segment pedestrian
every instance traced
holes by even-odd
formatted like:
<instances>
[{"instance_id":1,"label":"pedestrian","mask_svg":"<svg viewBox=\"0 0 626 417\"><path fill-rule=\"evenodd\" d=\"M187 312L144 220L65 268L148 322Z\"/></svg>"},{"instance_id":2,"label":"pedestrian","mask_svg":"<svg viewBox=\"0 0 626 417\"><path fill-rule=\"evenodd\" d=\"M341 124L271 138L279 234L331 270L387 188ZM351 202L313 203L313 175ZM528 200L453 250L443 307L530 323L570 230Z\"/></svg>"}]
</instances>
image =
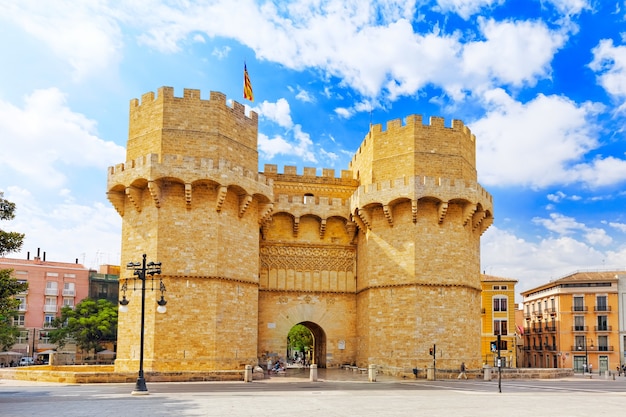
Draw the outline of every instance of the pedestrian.
<instances>
[{"instance_id":1,"label":"pedestrian","mask_svg":"<svg viewBox=\"0 0 626 417\"><path fill-rule=\"evenodd\" d=\"M589 373L592 374L592 368L593 368L592 364L589 364L588 369L589 367Z\"/></svg>"},{"instance_id":2,"label":"pedestrian","mask_svg":"<svg viewBox=\"0 0 626 417\"><path fill-rule=\"evenodd\" d=\"M466 367L464 362L462 362L460 366L460 372L457 378L457 379L461 379L462 378L467 379L466 371Z\"/></svg>"}]
</instances>

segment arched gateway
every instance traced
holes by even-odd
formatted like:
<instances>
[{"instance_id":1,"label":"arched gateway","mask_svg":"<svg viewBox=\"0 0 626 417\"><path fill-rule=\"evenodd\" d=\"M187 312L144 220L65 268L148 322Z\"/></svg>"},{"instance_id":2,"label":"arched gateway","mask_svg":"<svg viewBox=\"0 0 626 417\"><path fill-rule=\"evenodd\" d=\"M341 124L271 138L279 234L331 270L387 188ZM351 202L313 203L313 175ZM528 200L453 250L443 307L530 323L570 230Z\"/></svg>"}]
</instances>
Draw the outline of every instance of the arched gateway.
<instances>
[{"instance_id":1,"label":"arched gateway","mask_svg":"<svg viewBox=\"0 0 626 417\"><path fill-rule=\"evenodd\" d=\"M427 126L416 116L371 127L349 165L337 178L333 169L304 168L302 175L288 165L281 174L273 164L258 172L257 115L235 101L230 107L223 94L211 92L209 101L200 99L200 91L185 89L183 97L175 97L172 88L164 87L131 101L126 163L109 168L107 195L122 218L122 262L137 261L145 252L150 260L161 262L168 300L168 314L160 315L146 308L144 369L161 372L241 369L244 365L262 363L263 357L286 353L286 336L293 325L303 323L315 333L317 366L335 367L344 363L375 364L391 374L429 365L428 347L438 344L438 367L456 369L461 360L474 369L480 365L480 297L479 240L493 220L491 196L476 182L475 137L459 120L446 128L442 119L432 118ZM130 312L120 315L116 371L135 371L138 362L139 294L128 293ZM146 306L153 305L155 293L147 292Z\"/></svg>"}]
</instances>

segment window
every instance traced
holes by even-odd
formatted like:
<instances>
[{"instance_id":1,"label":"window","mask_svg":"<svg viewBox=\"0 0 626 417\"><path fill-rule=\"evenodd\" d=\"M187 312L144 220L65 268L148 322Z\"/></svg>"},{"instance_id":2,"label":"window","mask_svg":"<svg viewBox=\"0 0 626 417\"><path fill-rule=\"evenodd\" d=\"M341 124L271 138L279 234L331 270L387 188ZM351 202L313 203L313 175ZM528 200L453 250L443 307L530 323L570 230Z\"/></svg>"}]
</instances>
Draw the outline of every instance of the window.
<instances>
[{"instance_id":1,"label":"window","mask_svg":"<svg viewBox=\"0 0 626 417\"><path fill-rule=\"evenodd\" d=\"M506 312L507 310L507 297L502 296L498 296L493 298L493 310L496 312Z\"/></svg>"},{"instance_id":2,"label":"window","mask_svg":"<svg viewBox=\"0 0 626 417\"><path fill-rule=\"evenodd\" d=\"M21 302L20 303L18 307L18 311L25 311L27 310L26 297L22 296L15 296L16 301L17 300Z\"/></svg>"},{"instance_id":3,"label":"window","mask_svg":"<svg viewBox=\"0 0 626 417\"><path fill-rule=\"evenodd\" d=\"M58 277L58 273L52 272L47 272L46 275L48 277Z\"/></svg>"},{"instance_id":4,"label":"window","mask_svg":"<svg viewBox=\"0 0 626 417\"><path fill-rule=\"evenodd\" d=\"M574 330L577 331L583 331L585 330L584 321L584 316L575 316L574 319Z\"/></svg>"},{"instance_id":5,"label":"window","mask_svg":"<svg viewBox=\"0 0 626 417\"><path fill-rule=\"evenodd\" d=\"M584 311L584 297L580 296L574 296L573 298L574 304L573 302L573 307L574 311Z\"/></svg>"},{"instance_id":6,"label":"window","mask_svg":"<svg viewBox=\"0 0 626 417\"><path fill-rule=\"evenodd\" d=\"M72 273L67 273L63 275L65 276L63 277L68 278L76 278L76 274Z\"/></svg>"},{"instance_id":7,"label":"window","mask_svg":"<svg viewBox=\"0 0 626 417\"><path fill-rule=\"evenodd\" d=\"M608 323L607 316L603 315L597 317L597 331L608 331Z\"/></svg>"},{"instance_id":8,"label":"window","mask_svg":"<svg viewBox=\"0 0 626 417\"><path fill-rule=\"evenodd\" d=\"M608 336L598 336L598 350L601 351L607 351L609 350L608 341Z\"/></svg>"},{"instance_id":9,"label":"window","mask_svg":"<svg viewBox=\"0 0 626 417\"><path fill-rule=\"evenodd\" d=\"M71 282L67 283L68 282L64 283L63 296L74 296L75 294L75 283Z\"/></svg>"},{"instance_id":10,"label":"window","mask_svg":"<svg viewBox=\"0 0 626 417\"><path fill-rule=\"evenodd\" d=\"M51 312L56 313L57 309L57 304L56 297L46 297L45 300L44 308L44 312Z\"/></svg>"},{"instance_id":11,"label":"window","mask_svg":"<svg viewBox=\"0 0 626 417\"><path fill-rule=\"evenodd\" d=\"M502 285L501 287L500 285L500 290L507 290L508 288L508 286L506 285Z\"/></svg>"},{"instance_id":12,"label":"window","mask_svg":"<svg viewBox=\"0 0 626 417\"><path fill-rule=\"evenodd\" d=\"M46 285L45 294L48 295L57 295L58 293L58 283L55 281L46 281Z\"/></svg>"},{"instance_id":13,"label":"window","mask_svg":"<svg viewBox=\"0 0 626 417\"><path fill-rule=\"evenodd\" d=\"M494 290L500 290L500 286L499 285L495 285L491 288Z\"/></svg>"},{"instance_id":14,"label":"window","mask_svg":"<svg viewBox=\"0 0 626 417\"><path fill-rule=\"evenodd\" d=\"M507 335L508 333L508 325L507 320L494 320L493 325L494 331L494 335Z\"/></svg>"},{"instance_id":15,"label":"window","mask_svg":"<svg viewBox=\"0 0 626 417\"><path fill-rule=\"evenodd\" d=\"M74 298L64 298L63 301L63 306L65 307L69 307L73 308L74 306Z\"/></svg>"},{"instance_id":16,"label":"window","mask_svg":"<svg viewBox=\"0 0 626 417\"><path fill-rule=\"evenodd\" d=\"M585 350L585 336L575 336L575 342L576 350L581 351L581 350Z\"/></svg>"},{"instance_id":17,"label":"window","mask_svg":"<svg viewBox=\"0 0 626 417\"><path fill-rule=\"evenodd\" d=\"M608 311L607 302L607 296L604 295L600 296L600 295L596 297L596 311Z\"/></svg>"},{"instance_id":18,"label":"window","mask_svg":"<svg viewBox=\"0 0 626 417\"><path fill-rule=\"evenodd\" d=\"M55 315L53 314L45 314L44 319L44 326L45 328L49 328L52 327L52 324L55 318Z\"/></svg>"},{"instance_id":19,"label":"window","mask_svg":"<svg viewBox=\"0 0 626 417\"><path fill-rule=\"evenodd\" d=\"M304 199L303 200L304 204L313 203L314 203L315 199L313 194L308 193L304 195Z\"/></svg>"},{"instance_id":20,"label":"window","mask_svg":"<svg viewBox=\"0 0 626 417\"><path fill-rule=\"evenodd\" d=\"M13 325L17 327L24 327L25 325L25 315L23 314L19 314L13 318Z\"/></svg>"}]
</instances>

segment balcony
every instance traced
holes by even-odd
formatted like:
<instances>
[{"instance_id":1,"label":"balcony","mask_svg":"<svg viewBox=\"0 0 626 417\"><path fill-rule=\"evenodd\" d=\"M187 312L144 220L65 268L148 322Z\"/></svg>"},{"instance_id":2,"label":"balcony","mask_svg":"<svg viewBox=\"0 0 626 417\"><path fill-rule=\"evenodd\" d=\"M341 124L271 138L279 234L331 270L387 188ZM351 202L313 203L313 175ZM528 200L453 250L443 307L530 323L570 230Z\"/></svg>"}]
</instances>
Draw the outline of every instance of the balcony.
<instances>
[{"instance_id":1,"label":"balcony","mask_svg":"<svg viewBox=\"0 0 626 417\"><path fill-rule=\"evenodd\" d=\"M574 326L572 326L572 331L577 332L588 331L588 326L584 326L576 325Z\"/></svg>"},{"instance_id":2,"label":"balcony","mask_svg":"<svg viewBox=\"0 0 626 417\"><path fill-rule=\"evenodd\" d=\"M572 306L572 311L575 312L587 312L588 310L589 309L585 306Z\"/></svg>"},{"instance_id":3,"label":"balcony","mask_svg":"<svg viewBox=\"0 0 626 417\"><path fill-rule=\"evenodd\" d=\"M55 313L59 310L58 309L57 305L44 305L43 309L45 313Z\"/></svg>"},{"instance_id":4,"label":"balcony","mask_svg":"<svg viewBox=\"0 0 626 417\"><path fill-rule=\"evenodd\" d=\"M545 328L544 328L546 332L556 332L556 326L552 326L549 325L545 326Z\"/></svg>"},{"instance_id":5,"label":"balcony","mask_svg":"<svg viewBox=\"0 0 626 417\"><path fill-rule=\"evenodd\" d=\"M597 331L604 331L609 332L607 331L612 331L612 326L609 326L606 325L602 326L594 326L594 330Z\"/></svg>"},{"instance_id":6,"label":"balcony","mask_svg":"<svg viewBox=\"0 0 626 417\"><path fill-rule=\"evenodd\" d=\"M542 333L542 330L541 326L533 326L532 328L532 332L535 333Z\"/></svg>"},{"instance_id":7,"label":"balcony","mask_svg":"<svg viewBox=\"0 0 626 417\"><path fill-rule=\"evenodd\" d=\"M62 293L63 296L68 297L74 297L75 295L75 290L71 289L64 289Z\"/></svg>"},{"instance_id":8,"label":"balcony","mask_svg":"<svg viewBox=\"0 0 626 417\"><path fill-rule=\"evenodd\" d=\"M557 350L556 345L552 345L547 344L543 346L546 351L555 351Z\"/></svg>"},{"instance_id":9,"label":"balcony","mask_svg":"<svg viewBox=\"0 0 626 417\"><path fill-rule=\"evenodd\" d=\"M611 310L611 306L603 305L597 305L595 306L594 307L594 312L610 312Z\"/></svg>"},{"instance_id":10,"label":"balcony","mask_svg":"<svg viewBox=\"0 0 626 417\"><path fill-rule=\"evenodd\" d=\"M531 333L532 329L531 327L524 327L524 334L526 334L526 335Z\"/></svg>"},{"instance_id":11,"label":"balcony","mask_svg":"<svg viewBox=\"0 0 626 417\"><path fill-rule=\"evenodd\" d=\"M56 288L46 288L44 294L47 296L57 296L58 294L58 289Z\"/></svg>"},{"instance_id":12,"label":"balcony","mask_svg":"<svg viewBox=\"0 0 626 417\"><path fill-rule=\"evenodd\" d=\"M26 303L23 303L19 305L17 311L20 312L26 312L28 308Z\"/></svg>"},{"instance_id":13,"label":"balcony","mask_svg":"<svg viewBox=\"0 0 626 417\"><path fill-rule=\"evenodd\" d=\"M524 316L525 320L531 320L531 313L527 312L523 314L525 315Z\"/></svg>"},{"instance_id":14,"label":"balcony","mask_svg":"<svg viewBox=\"0 0 626 417\"><path fill-rule=\"evenodd\" d=\"M545 310L546 314L555 315L556 313L556 308L552 307L550 308L545 308Z\"/></svg>"},{"instance_id":15,"label":"balcony","mask_svg":"<svg viewBox=\"0 0 626 417\"><path fill-rule=\"evenodd\" d=\"M541 345L535 345L532 347L533 349L534 350L540 351L543 350Z\"/></svg>"},{"instance_id":16,"label":"balcony","mask_svg":"<svg viewBox=\"0 0 626 417\"><path fill-rule=\"evenodd\" d=\"M597 351L602 352L612 352L614 351L614 347L612 346L597 346Z\"/></svg>"}]
</instances>

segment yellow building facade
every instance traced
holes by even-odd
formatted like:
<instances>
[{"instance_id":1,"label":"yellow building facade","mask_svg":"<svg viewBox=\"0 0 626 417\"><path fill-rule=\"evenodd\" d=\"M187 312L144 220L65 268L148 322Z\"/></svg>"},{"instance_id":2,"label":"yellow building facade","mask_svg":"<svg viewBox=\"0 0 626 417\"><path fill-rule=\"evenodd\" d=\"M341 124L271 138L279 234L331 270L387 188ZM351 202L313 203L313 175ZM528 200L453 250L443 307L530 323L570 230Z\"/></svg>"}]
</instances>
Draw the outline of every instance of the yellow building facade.
<instances>
[{"instance_id":1,"label":"yellow building facade","mask_svg":"<svg viewBox=\"0 0 626 417\"><path fill-rule=\"evenodd\" d=\"M573 368L575 372L590 371L595 372L614 371L620 363L618 279L619 272L608 271L604 272L578 272L521 293L523 297L524 331L524 341L523 356L520 360L520 367L541 368Z\"/></svg>"},{"instance_id":2,"label":"yellow building facade","mask_svg":"<svg viewBox=\"0 0 626 417\"><path fill-rule=\"evenodd\" d=\"M482 326L481 343L481 355L484 365L497 366L497 343L494 351L492 342L497 342L498 335L500 335L500 355L502 367L517 367L517 356L516 347L518 335L515 319L515 287L517 280L507 278L481 274L481 285L482 289L481 300L481 322Z\"/></svg>"},{"instance_id":3,"label":"yellow building facade","mask_svg":"<svg viewBox=\"0 0 626 417\"><path fill-rule=\"evenodd\" d=\"M311 360L321 367L376 364L384 373L397 374L433 363L428 348L437 345L437 367L456 369L463 360L471 368L480 367L480 237L493 221L493 197L478 184L475 158L476 138L458 119L446 127L442 118L431 118L428 125L417 115L371 127L345 170L307 168L298 173L296 167L269 165L258 172L258 115L212 91L209 99L201 99L199 90L185 89L182 97L176 97L172 88L166 86L131 101L126 161L108 169L107 197L122 218L122 261L160 261L167 300L167 314L154 313L160 291L146 291L145 344L144 368L149 372L166 372L235 369L286 356L288 330L300 323L313 333L315 346ZM128 313L119 314L117 372L138 369L141 292L132 289L132 271L122 270L121 282L127 284Z\"/></svg>"}]
</instances>

